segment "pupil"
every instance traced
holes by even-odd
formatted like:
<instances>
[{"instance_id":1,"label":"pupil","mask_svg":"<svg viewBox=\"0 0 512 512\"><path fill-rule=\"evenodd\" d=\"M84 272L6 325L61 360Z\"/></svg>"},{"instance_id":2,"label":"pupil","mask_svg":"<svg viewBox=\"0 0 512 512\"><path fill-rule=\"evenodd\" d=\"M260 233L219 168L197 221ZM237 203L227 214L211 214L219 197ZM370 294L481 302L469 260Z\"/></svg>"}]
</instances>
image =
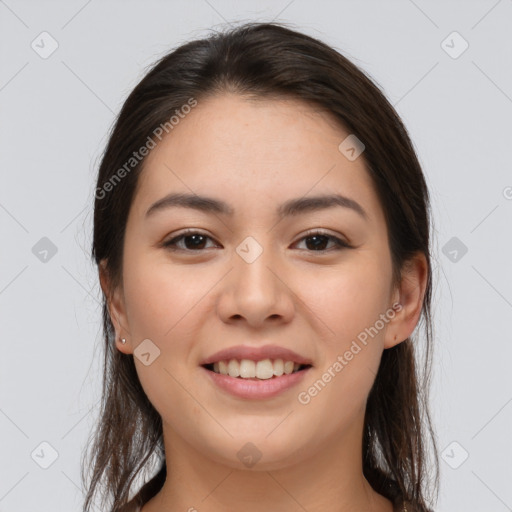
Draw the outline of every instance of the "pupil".
<instances>
[{"instance_id":1,"label":"pupil","mask_svg":"<svg viewBox=\"0 0 512 512\"><path fill-rule=\"evenodd\" d=\"M318 241L319 243L320 241L320 246L324 245L327 238L326 236L322 235L316 235L314 236L308 237L307 241L308 240L316 240L317 243L313 244L312 243L313 248L318 249L319 247ZM308 249L311 249L310 244L307 243ZM323 239L323 241L321 240L319 239Z\"/></svg>"},{"instance_id":2,"label":"pupil","mask_svg":"<svg viewBox=\"0 0 512 512\"><path fill-rule=\"evenodd\" d=\"M199 234L194 234L196 235L189 235L185 237L185 241L192 239L200 243L194 243L192 244L193 248L200 248L201 244L204 243L204 236ZM188 242L184 244L189 248L190 248Z\"/></svg>"},{"instance_id":3,"label":"pupil","mask_svg":"<svg viewBox=\"0 0 512 512\"><path fill-rule=\"evenodd\" d=\"M328 237L323 235L315 235L307 238L306 244L308 249L319 250L323 249ZM198 234L193 235L189 235L185 237L185 244L189 249L191 245L193 248L202 248L205 241L205 236ZM193 241L192 244L187 243L187 239L189 242L192 238ZM313 244L309 242L313 240Z\"/></svg>"}]
</instances>

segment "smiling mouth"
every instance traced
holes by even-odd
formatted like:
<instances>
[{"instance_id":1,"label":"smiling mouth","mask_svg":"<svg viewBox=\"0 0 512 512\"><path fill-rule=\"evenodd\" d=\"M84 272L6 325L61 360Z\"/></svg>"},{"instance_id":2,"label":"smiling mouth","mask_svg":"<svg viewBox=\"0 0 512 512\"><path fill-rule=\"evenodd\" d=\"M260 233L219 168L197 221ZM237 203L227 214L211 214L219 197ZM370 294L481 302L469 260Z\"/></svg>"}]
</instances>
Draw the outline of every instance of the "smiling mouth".
<instances>
[{"instance_id":1,"label":"smiling mouth","mask_svg":"<svg viewBox=\"0 0 512 512\"><path fill-rule=\"evenodd\" d=\"M257 363L253 361L245 360L239 362L235 360L229 361L220 361L216 363L204 364L203 368L215 373L242 380L269 380L296 373L306 370L313 366L309 364L300 364L289 361L284 362L280 360L272 362L268 360Z\"/></svg>"}]
</instances>

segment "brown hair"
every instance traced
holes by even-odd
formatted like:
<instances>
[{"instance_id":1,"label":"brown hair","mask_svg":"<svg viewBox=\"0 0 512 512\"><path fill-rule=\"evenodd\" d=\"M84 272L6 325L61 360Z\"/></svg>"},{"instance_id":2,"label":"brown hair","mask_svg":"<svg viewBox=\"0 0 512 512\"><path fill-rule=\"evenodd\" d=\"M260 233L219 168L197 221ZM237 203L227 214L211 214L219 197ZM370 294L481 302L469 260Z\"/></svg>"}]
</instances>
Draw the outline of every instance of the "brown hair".
<instances>
[{"instance_id":1,"label":"brown hair","mask_svg":"<svg viewBox=\"0 0 512 512\"><path fill-rule=\"evenodd\" d=\"M376 491L394 501L403 498L409 501L420 511L426 511L437 495L439 472L436 442L428 407L428 395L432 355L430 227L431 223L428 189L410 138L397 113L371 79L341 54L320 41L277 23L248 23L235 28L184 44L162 58L154 65L127 98L113 127L99 170L94 211L93 257L98 265L104 260L112 288L122 284L122 256L126 222L144 159L126 166L135 150L145 145L157 127L163 125L192 98L199 102L206 97L228 91L255 98L286 97L303 101L332 114L343 128L356 135L365 145L363 157L383 208L387 222L394 281L398 285L404 264L418 251L426 256L429 273L421 312L426 334L423 372L416 365L417 346L410 338L384 351L376 378L367 400L363 438L363 473ZM108 297L103 296L104 365L102 401L99 421L90 446L92 475L83 510L88 512L99 486L104 503L111 498L109 508L114 512L145 503L160 490L165 480L166 470L161 418L148 399L139 381L132 356L121 353L115 346L115 332L108 312ZM159 469L130 502L131 486L155 456L159 464ZM86 481L85 464L82 460L82 480Z\"/></svg>"}]
</instances>

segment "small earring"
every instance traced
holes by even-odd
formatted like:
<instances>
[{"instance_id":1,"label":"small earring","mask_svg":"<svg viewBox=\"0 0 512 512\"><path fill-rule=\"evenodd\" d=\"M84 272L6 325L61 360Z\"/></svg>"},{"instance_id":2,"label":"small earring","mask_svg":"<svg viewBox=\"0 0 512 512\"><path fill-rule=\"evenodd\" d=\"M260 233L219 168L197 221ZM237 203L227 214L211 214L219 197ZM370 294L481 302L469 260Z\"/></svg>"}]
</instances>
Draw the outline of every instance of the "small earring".
<instances>
[{"instance_id":1,"label":"small earring","mask_svg":"<svg viewBox=\"0 0 512 512\"><path fill-rule=\"evenodd\" d=\"M126 343L126 339L125 338L121 338L121 343L124 344Z\"/></svg>"}]
</instances>

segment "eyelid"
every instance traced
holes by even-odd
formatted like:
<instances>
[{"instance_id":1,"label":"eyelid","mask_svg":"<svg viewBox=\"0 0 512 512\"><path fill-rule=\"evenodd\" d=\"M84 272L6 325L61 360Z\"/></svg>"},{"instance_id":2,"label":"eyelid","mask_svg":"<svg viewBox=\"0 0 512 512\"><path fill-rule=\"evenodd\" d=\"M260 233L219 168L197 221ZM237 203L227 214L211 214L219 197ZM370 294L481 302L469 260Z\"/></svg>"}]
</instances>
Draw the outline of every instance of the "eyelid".
<instances>
[{"instance_id":1,"label":"eyelid","mask_svg":"<svg viewBox=\"0 0 512 512\"><path fill-rule=\"evenodd\" d=\"M301 241L305 238L310 237L315 235L328 237L336 241L336 240L342 245L348 248L353 246L343 237L333 234L326 230L321 228L312 228L301 235L297 241ZM314 252L313 250L309 252ZM321 252L323 251L318 251Z\"/></svg>"},{"instance_id":2,"label":"eyelid","mask_svg":"<svg viewBox=\"0 0 512 512\"><path fill-rule=\"evenodd\" d=\"M189 253L202 253L207 249L201 249L197 250L176 248L175 244L182 240L187 236L193 235L195 234L200 235L217 243L213 237L199 229L188 228L183 231L179 232L161 244L164 249ZM330 239L335 245L335 249L339 250L343 249L354 248L351 244L342 237L332 234L326 230L321 228L312 228L299 236L299 238L291 245L294 245L302 241L307 238L315 236L324 236ZM315 251L305 249L306 252L311 253L325 254L333 251L334 248Z\"/></svg>"},{"instance_id":3,"label":"eyelid","mask_svg":"<svg viewBox=\"0 0 512 512\"><path fill-rule=\"evenodd\" d=\"M162 242L161 246L166 249L179 251L193 253L191 252L195 252L199 253L205 250L199 250L195 251L186 249L175 248L171 246L171 242L176 243L176 240L181 241L184 237L196 234L204 236L204 237L214 241L217 243L213 237L207 233L195 228L188 228L184 230L175 234L170 238Z\"/></svg>"}]
</instances>

